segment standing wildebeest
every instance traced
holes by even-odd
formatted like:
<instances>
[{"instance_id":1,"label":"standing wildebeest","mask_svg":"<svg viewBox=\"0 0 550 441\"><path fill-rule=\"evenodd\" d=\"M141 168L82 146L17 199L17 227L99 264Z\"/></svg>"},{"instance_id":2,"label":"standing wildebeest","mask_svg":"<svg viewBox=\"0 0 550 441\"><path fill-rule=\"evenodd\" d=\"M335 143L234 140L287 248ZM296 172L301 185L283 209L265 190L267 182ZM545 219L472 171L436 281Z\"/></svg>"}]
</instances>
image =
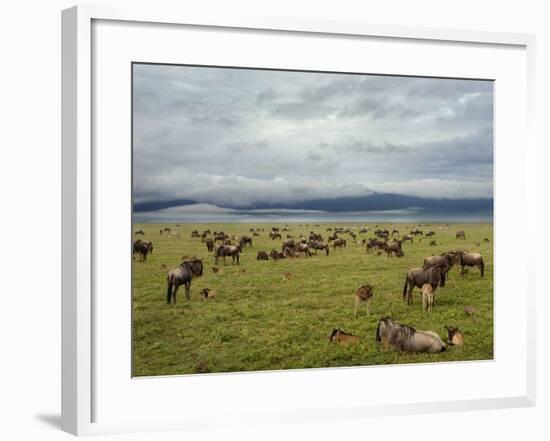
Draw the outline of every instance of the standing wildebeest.
<instances>
[{"instance_id":1,"label":"standing wildebeest","mask_svg":"<svg viewBox=\"0 0 550 441\"><path fill-rule=\"evenodd\" d=\"M439 256L429 256L424 259L423 270L432 267L441 266L445 268L445 272L448 273L452 268L454 264L459 262L459 255L450 251Z\"/></svg>"},{"instance_id":2,"label":"standing wildebeest","mask_svg":"<svg viewBox=\"0 0 550 441\"><path fill-rule=\"evenodd\" d=\"M287 239L289 240L285 240L282 245L282 251L284 252L286 248L294 248L296 245L295 241L292 239Z\"/></svg>"},{"instance_id":3,"label":"standing wildebeest","mask_svg":"<svg viewBox=\"0 0 550 441\"><path fill-rule=\"evenodd\" d=\"M389 258L393 253L397 257L403 257L404 254L401 247L402 241L397 240L387 245L386 248L387 254Z\"/></svg>"},{"instance_id":4,"label":"standing wildebeest","mask_svg":"<svg viewBox=\"0 0 550 441\"><path fill-rule=\"evenodd\" d=\"M317 233L311 232L310 231L309 239L310 243L311 241L315 241L322 242L323 240L322 235Z\"/></svg>"},{"instance_id":5,"label":"standing wildebeest","mask_svg":"<svg viewBox=\"0 0 550 441\"><path fill-rule=\"evenodd\" d=\"M192 278L202 276L203 272L203 267L202 260L193 257L191 260L181 262L179 266L169 271L167 277L167 304L176 304L176 294L180 285L185 285L186 294L187 300L190 300L190 287Z\"/></svg>"},{"instance_id":6,"label":"standing wildebeest","mask_svg":"<svg viewBox=\"0 0 550 441\"><path fill-rule=\"evenodd\" d=\"M424 234L422 230L414 229L416 230L411 230L410 233L412 235L422 235Z\"/></svg>"},{"instance_id":7,"label":"standing wildebeest","mask_svg":"<svg viewBox=\"0 0 550 441\"><path fill-rule=\"evenodd\" d=\"M366 248L367 253L370 253L371 248L372 249L378 249L382 251L386 249L387 245L386 241L379 239L372 238L367 241Z\"/></svg>"},{"instance_id":8,"label":"standing wildebeest","mask_svg":"<svg viewBox=\"0 0 550 441\"><path fill-rule=\"evenodd\" d=\"M259 251L257 255L257 260L269 260L267 252L263 251Z\"/></svg>"},{"instance_id":9,"label":"standing wildebeest","mask_svg":"<svg viewBox=\"0 0 550 441\"><path fill-rule=\"evenodd\" d=\"M273 240L278 239L282 239L282 238L281 234L275 231L271 231L269 234L269 237Z\"/></svg>"},{"instance_id":10,"label":"standing wildebeest","mask_svg":"<svg viewBox=\"0 0 550 441\"><path fill-rule=\"evenodd\" d=\"M463 230L461 230L456 233L456 239L459 239L460 238L464 240L466 239L465 234Z\"/></svg>"},{"instance_id":11,"label":"standing wildebeest","mask_svg":"<svg viewBox=\"0 0 550 441\"><path fill-rule=\"evenodd\" d=\"M360 337L347 333L339 329L333 329L333 330L330 336L330 342L342 345L347 345L356 343L360 342Z\"/></svg>"},{"instance_id":12,"label":"standing wildebeest","mask_svg":"<svg viewBox=\"0 0 550 441\"><path fill-rule=\"evenodd\" d=\"M398 351L411 352L421 352L436 353L446 351L446 346L438 334L432 331L425 331L417 330L411 326L398 324L389 317L383 317L379 320L376 332L376 342L382 342L385 347L389 345Z\"/></svg>"},{"instance_id":13,"label":"standing wildebeest","mask_svg":"<svg viewBox=\"0 0 550 441\"><path fill-rule=\"evenodd\" d=\"M407 299L407 304L412 305L413 301L412 293L415 286L421 288L425 283L429 283L434 290L438 286L445 287L445 281L446 269L442 266L436 266L426 269L414 268L409 270L406 275L403 293L403 299Z\"/></svg>"},{"instance_id":14,"label":"standing wildebeest","mask_svg":"<svg viewBox=\"0 0 550 441\"><path fill-rule=\"evenodd\" d=\"M451 345L459 346L463 346L464 344L464 337L462 333L458 328L454 327L445 326L448 332L448 343Z\"/></svg>"},{"instance_id":15,"label":"standing wildebeest","mask_svg":"<svg viewBox=\"0 0 550 441\"><path fill-rule=\"evenodd\" d=\"M436 234L435 231L429 231L425 234L425 238L426 237L434 236Z\"/></svg>"},{"instance_id":16,"label":"standing wildebeest","mask_svg":"<svg viewBox=\"0 0 550 441\"><path fill-rule=\"evenodd\" d=\"M151 241L143 241L139 239L134 242L133 247L133 254L134 256L137 252L140 256L140 260L145 261L146 261L147 257L147 254L151 253L152 255L153 249L153 245Z\"/></svg>"},{"instance_id":17,"label":"standing wildebeest","mask_svg":"<svg viewBox=\"0 0 550 441\"><path fill-rule=\"evenodd\" d=\"M300 243L296 245L296 252L299 253L304 253L306 257L310 257L311 255L308 244Z\"/></svg>"},{"instance_id":18,"label":"standing wildebeest","mask_svg":"<svg viewBox=\"0 0 550 441\"><path fill-rule=\"evenodd\" d=\"M402 238L402 242L407 241L407 240L411 242L412 243L414 243L414 239L412 235L403 235Z\"/></svg>"},{"instance_id":19,"label":"standing wildebeest","mask_svg":"<svg viewBox=\"0 0 550 441\"><path fill-rule=\"evenodd\" d=\"M229 238L230 237L226 234L222 232L214 232L214 242L219 241L223 241Z\"/></svg>"},{"instance_id":20,"label":"standing wildebeest","mask_svg":"<svg viewBox=\"0 0 550 441\"><path fill-rule=\"evenodd\" d=\"M335 249L338 247L346 247L347 243L345 239L337 238L339 239L334 240L333 243L333 248Z\"/></svg>"},{"instance_id":21,"label":"standing wildebeest","mask_svg":"<svg viewBox=\"0 0 550 441\"><path fill-rule=\"evenodd\" d=\"M212 239L208 238L206 241L207 250L210 252L212 252L214 249L214 241Z\"/></svg>"},{"instance_id":22,"label":"standing wildebeest","mask_svg":"<svg viewBox=\"0 0 550 441\"><path fill-rule=\"evenodd\" d=\"M422 285L421 289L422 295L422 300L423 310L430 312L432 312L434 301L435 290L432 287L429 283L425 283L427 284Z\"/></svg>"},{"instance_id":23,"label":"standing wildebeest","mask_svg":"<svg viewBox=\"0 0 550 441\"><path fill-rule=\"evenodd\" d=\"M477 266L480 270L480 274L482 278L484 275L484 261L482 255L478 253L474 253L458 252L459 259L458 263L461 267L461 275L464 275L464 266L470 266L468 267Z\"/></svg>"},{"instance_id":24,"label":"standing wildebeest","mask_svg":"<svg viewBox=\"0 0 550 441\"><path fill-rule=\"evenodd\" d=\"M370 314L370 304L373 297L373 289L371 285L365 284L367 285L363 285L356 290L354 294L354 317L357 317L357 312L361 302L365 302L367 307L367 316L371 315Z\"/></svg>"},{"instance_id":25,"label":"standing wildebeest","mask_svg":"<svg viewBox=\"0 0 550 441\"><path fill-rule=\"evenodd\" d=\"M138 235L145 235L145 232L143 230L139 230L135 232L136 237Z\"/></svg>"},{"instance_id":26,"label":"standing wildebeest","mask_svg":"<svg viewBox=\"0 0 550 441\"><path fill-rule=\"evenodd\" d=\"M241 247L237 245L221 245L214 251L215 257L215 262L217 265L219 257L223 257L224 263L225 265L225 259L228 255L232 257L232 265L236 261L238 265L240 264L239 259L239 255L242 251Z\"/></svg>"},{"instance_id":27,"label":"standing wildebeest","mask_svg":"<svg viewBox=\"0 0 550 441\"><path fill-rule=\"evenodd\" d=\"M316 255L317 253L318 252L316 251L325 249L326 256L330 255L329 254L329 245L323 242L313 241L309 243L310 250L311 249L315 250Z\"/></svg>"},{"instance_id":28,"label":"standing wildebeest","mask_svg":"<svg viewBox=\"0 0 550 441\"><path fill-rule=\"evenodd\" d=\"M248 244L251 248L252 246L252 238L251 238L247 236L242 236L240 240L239 241L239 245L242 249L243 248Z\"/></svg>"}]
</instances>

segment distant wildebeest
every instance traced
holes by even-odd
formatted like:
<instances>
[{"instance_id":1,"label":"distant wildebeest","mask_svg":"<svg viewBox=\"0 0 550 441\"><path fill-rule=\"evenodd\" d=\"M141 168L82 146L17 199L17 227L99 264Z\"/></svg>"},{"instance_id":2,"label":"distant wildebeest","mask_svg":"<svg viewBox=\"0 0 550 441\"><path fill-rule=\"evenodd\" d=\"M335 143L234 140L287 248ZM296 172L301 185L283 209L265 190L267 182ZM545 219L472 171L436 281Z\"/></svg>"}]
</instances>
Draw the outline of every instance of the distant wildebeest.
<instances>
[{"instance_id":1,"label":"distant wildebeest","mask_svg":"<svg viewBox=\"0 0 550 441\"><path fill-rule=\"evenodd\" d=\"M239 241L239 245L242 249L243 248L247 245L250 247L252 247L252 238L251 238L247 236L242 236Z\"/></svg>"},{"instance_id":2,"label":"distant wildebeest","mask_svg":"<svg viewBox=\"0 0 550 441\"><path fill-rule=\"evenodd\" d=\"M193 230L195 231L192 231L191 236L193 238L199 238L201 237L198 231L197 230Z\"/></svg>"},{"instance_id":3,"label":"distant wildebeest","mask_svg":"<svg viewBox=\"0 0 550 441\"><path fill-rule=\"evenodd\" d=\"M271 231L269 234L269 237L273 240L278 239L282 239L282 238L281 234L275 231Z\"/></svg>"},{"instance_id":4,"label":"distant wildebeest","mask_svg":"<svg viewBox=\"0 0 550 441\"><path fill-rule=\"evenodd\" d=\"M358 309L361 303L364 302L366 303L367 315L368 317L370 314L370 304L373 297L373 289L371 285L366 284L358 288L357 289L354 294L354 317L356 317Z\"/></svg>"},{"instance_id":5,"label":"distant wildebeest","mask_svg":"<svg viewBox=\"0 0 550 441\"><path fill-rule=\"evenodd\" d=\"M392 236L396 234L400 235L399 234L399 230L395 229L393 229L391 233Z\"/></svg>"},{"instance_id":6,"label":"distant wildebeest","mask_svg":"<svg viewBox=\"0 0 550 441\"><path fill-rule=\"evenodd\" d=\"M360 337L347 333L339 329L334 328L330 336L330 342L345 346L347 345L354 344L360 342Z\"/></svg>"},{"instance_id":7,"label":"distant wildebeest","mask_svg":"<svg viewBox=\"0 0 550 441\"><path fill-rule=\"evenodd\" d=\"M306 257L310 257L311 255L308 244L300 243L296 245L296 252L299 253L304 253Z\"/></svg>"},{"instance_id":8,"label":"distant wildebeest","mask_svg":"<svg viewBox=\"0 0 550 441\"><path fill-rule=\"evenodd\" d=\"M297 247L292 247L288 246L283 248L283 252L282 252L285 257L296 258L294 257L299 257L299 254L296 248Z\"/></svg>"},{"instance_id":9,"label":"distant wildebeest","mask_svg":"<svg viewBox=\"0 0 550 441\"><path fill-rule=\"evenodd\" d=\"M461 230L456 233L456 239L459 239L460 238L464 240L466 239L465 232L462 230Z\"/></svg>"},{"instance_id":10,"label":"distant wildebeest","mask_svg":"<svg viewBox=\"0 0 550 441\"><path fill-rule=\"evenodd\" d=\"M335 249L338 247L346 247L347 241L344 239L339 238L333 241L333 248Z\"/></svg>"},{"instance_id":11,"label":"distant wildebeest","mask_svg":"<svg viewBox=\"0 0 550 441\"><path fill-rule=\"evenodd\" d=\"M414 243L414 239L412 235L403 235L402 238L403 243L405 241L411 241L409 242Z\"/></svg>"},{"instance_id":12,"label":"distant wildebeest","mask_svg":"<svg viewBox=\"0 0 550 441\"><path fill-rule=\"evenodd\" d=\"M212 252L214 249L214 241L212 239L208 238L206 241L206 244L208 252Z\"/></svg>"},{"instance_id":13,"label":"distant wildebeest","mask_svg":"<svg viewBox=\"0 0 550 441\"><path fill-rule=\"evenodd\" d=\"M487 238L484 238L483 241L484 243L488 243L491 241Z\"/></svg>"},{"instance_id":14,"label":"distant wildebeest","mask_svg":"<svg viewBox=\"0 0 550 441\"><path fill-rule=\"evenodd\" d=\"M239 255L242 251L241 247L237 245L221 245L214 251L215 257L215 262L217 265L219 257L223 257L224 263L225 265L225 259L228 255L232 257L232 265L236 261L238 265L240 264L239 259Z\"/></svg>"},{"instance_id":15,"label":"distant wildebeest","mask_svg":"<svg viewBox=\"0 0 550 441\"><path fill-rule=\"evenodd\" d=\"M205 300L206 298L207 300L216 298L216 294L214 290L207 288L205 288L201 290L201 294Z\"/></svg>"},{"instance_id":16,"label":"distant wildebeest","mask_svg":"<svg viewBox=\"0 0 550 441\"><path fill-rule=\"evenodd\" d=\"M153 251L153 245L151 241L143 241L139 239L134 242L133 247L133 255L138 254L139 254L140 258L140 260L145 261L147 260L147 255L152 253Z\"/></svg>"},{"instance_id":17,"label":"distant wildebeest","mask_svg":"<svg viewBox=\"0 0 550 441\"><path fill-rule=\"evenodd\" d=\"M414 235L414 236L418 235L422 235L424 234L422 230L415 229L410 231L410 235Z\"/></svg>"},{"instance_id":18,"label":"distant wildebeest","mask_svg":"<svg viewBox=\"0 0 550 441\"><path fill-rule=\"evenodd\" d=\"M464 273L464 267L467 266L469 267L476 266L480 269L480 274L482 278L484 275L484 261L482 256L480 253L476 253L458 252L459 260L458 264L461 266L461 275L465 274Z\"/></svg>"},{"instance_id":19,"label":"distant wildebeest","mask_svg":"<svg viewBox=\"0 0 550 441\"><path fill-rule=\"evenodd\" d=\"M273 260L277 260L280 259L285 258L284 253L276 250L272 249L269 255Z\"/></svg>"},{"instance_id":20,"label":"distant wildebeest","mask_svg":"<svg viewBox=\"0 0 550 441\"><path fill-rule=\"evenodd\" d=\"M330 242L338 239L338 236L336 232L332 233L334 234L328 236L328 241L330 244Z\"/></svg>"},{"instance_id":21,"label":"distant wildebeest","mask_svg":"<svg viewBox=\"0 0 550 441\"><path fill-rule=\"evenodd\" d=\"M422 295L422 302L423 310L430 312L432 311L434 302L435 289L428 283L427 283L423 285L422 285L421 289Z\"/></svg>"},{"instance_id":22,"label":"distant wildebeest","mask_svg":"<svg viewBox=\"0 0 550 441\"><path fill-rule=\"evenodd\" d=\"M263 251L259 251L257 255L257 260L268 260L269 258L267 252Z\"/></svg>"},{"instance_id":23,"label":"distant wildebeest","mask_svg":"<svg viewBox=\"0 0 550 441\"><path fill-rule=\"evenodd\" d=\"M309 243L310 250L311 249L315 250L315 252L316 254L318 250L325 250L326 256L330 255L329 254L329 246L327 243L315 241L313 241Z\"/></svg>"},{"instance_id":24,"label":"distant wildebeest","mask_svg":"<svg viewBox=\"0 0 550 441\"><path fill-rule=\"evenodd\" d=\"M426 269L414 268L409 270L406 275L403 293L403 299L406 299L408 304L412 306L413 300L412 292L415 287L421 288L425 283L429 283L434 290L438 286L445 287L445 281L446 269L441 266L435 266Z\"/></svg>"},{"instance_id":25,"label":"distant wildebeest","mask_svg":"<svg viewBox=\"0 0 550 441\"><path fill-rule=\"evenodd\" d=\"M292 239L288 239L284 241L282 245L282 251L284 252L286 248L294 248L296 245L295 241Z\"/></svg>"},{"instance_id":26,"label":"distant wildebeest","mask_svg":"<svg viewBox=\"0 0 550 441\"><path fill-rule=\"evenodd\" d=\"M223 241L229 238L229 236L222 232L215 232L214 235L214 242L219 241Z\"/></svg>"},{"instance_id":27,"label":"distant wildebeest","mask_svg":"<svg viewBox=\"0 0 550 441\"><path fill-rule=\"evenodd\" d=\"M135 235L145 235L145 232L143 230L139 230L135 232Z\"/></svg>"},{"instance_id":28,"label":"distant wildebeest","mask_svg":"<svg viewBox=\"0 0 550 441\"><path fill-rule=\"evenodd\" d=\"M322 235L317 233L311 232L310 232L309 236L309 240L310 242L313 241L323 242L323 240Z\"/></svg>"},{"instance_id":29,"label":"distant wildebeest","mask_svg":"<svg viewBox=\"0 0 550 441\"><path fill-rule=\"evenodd\" d=\"M274 232L278 232L280 230L279 227L272 227L272 231Z\"/></svg>"},{"instance_id":30,"label":"distant wildebeest","mask_svg":"<svg viewBox=\"0 0 550 441\"><path fill-rule=\"evenodd\" d=\"M382 343L385 347L390 346L398 351L405 352L417 352L438 353L446 350L446 346L438 334L432 331L421 331L407 325L402 325L394 321L389 317L383 317L379 320L376 332L376 341Z\"/></svg>"},{"instance_id":31,"label":"distant wildebeest","mask_svg":"<svg viewBox=\"0 0 550 441\"><path fill-rule=\"evenodd\" d=\"M460 347L464 345L464 337L462 333L458 328L454 327L444 326L447 330L448 334L448 344L451 345L458 346Z\"/></svg>"},{"instance_id":32,"label":"distant wildebeest","mask_svg":"<svg viewBox=\"0 0 550 441\"><path fill-rule=\"evenodd\" d=\"M434 231L428 231L425 235L425 237L428 237L433 236L437 233Z\"/></svg>"},{"instance_id":33,"label":"distant wildebeest","mask_svg":"<svg viewBox=\"0 0 550 441\"><path fill-rule=\"evenodd\" d=\"M257 232L255 230L252 234L254 235L252 236L259 236L261 235Z\"/></svg>"},{"instance_id":34,"label":"distant wildebeest","mask_svg":"<svg viewBox=\"0 0 550 441\"><path fill-rule=\"evenodd\" d=\"M190 289L192 278L202 276L203 272L203 267L202 260L196 258L192 258L189 260L185 260L176 268L169 270L167 277L167 304L176 304L176 296L179 286L185 285L186 296L187 300L190 300Z\"/></svg>"},{"instance_id":35,"label":"distant wildebeest","mask_svg":"<svg viewBox=\"0 0 550 441\"><path fill-rule=\"evenodd\" d=\"M432 240L429 245L432 246L437 246L437 242L434 240Z\"/></svg>"},{"instance_id":36,"label":"distant wildebeest","mask_svg":"<svg viewBox=\"0 0 550 441\"><path fill-rule=\"evenodd\" d=\"M368 231L369 231L367 227L362 227L359 229L359 233L361 234L366 233L368 233Z\"/></svg>"},{"instance_id":37,"label":"distant wildebeest","mask_svg":"<svg viewBox=\"0 0 550 441\"><path fill-rule=\"evenodd\" d=\"M372 249L377 249L382 251L386 250L387 244L385 240L372 238L367 241L366 248L367 253L370 253L371 248Z\"/></svg>"},{"instance_id":38,"label":"distant wildebeest","mask_svg":"<svg viewBox=\"0 0 550 441\"><path fill-rule=\"evenodd\" d=\"M389 258L393 254L397 257L403 257L404 254L401 247L402 241L397 240L387 245L386 248L387 255Z\"/></svg>"}]
</instances>

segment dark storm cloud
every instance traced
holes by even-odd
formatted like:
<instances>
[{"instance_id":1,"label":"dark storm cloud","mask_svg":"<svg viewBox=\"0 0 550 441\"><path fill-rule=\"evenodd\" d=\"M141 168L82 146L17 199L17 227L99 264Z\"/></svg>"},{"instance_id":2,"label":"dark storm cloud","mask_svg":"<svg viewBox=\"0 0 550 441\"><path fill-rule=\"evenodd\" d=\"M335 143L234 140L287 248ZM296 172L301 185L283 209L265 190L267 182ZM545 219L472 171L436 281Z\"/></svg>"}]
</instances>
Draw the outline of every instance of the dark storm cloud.
<instances>
[{"instance_id":1,"label":"dark storm cloud","mask_svg":"<svg viewBox=\"0 0 550 441\"><path fill-rule=\"evenodd\" d=\"M438 197L490 197L492 193L492 147L493 90L491 82L477 81L329 74L151 65L134 65L134 198L136 202L185 198L210 203L231 203L244 206L260 201L291 201L312 198L363 195L373 190Z\"/></svg>"}]
</instances>

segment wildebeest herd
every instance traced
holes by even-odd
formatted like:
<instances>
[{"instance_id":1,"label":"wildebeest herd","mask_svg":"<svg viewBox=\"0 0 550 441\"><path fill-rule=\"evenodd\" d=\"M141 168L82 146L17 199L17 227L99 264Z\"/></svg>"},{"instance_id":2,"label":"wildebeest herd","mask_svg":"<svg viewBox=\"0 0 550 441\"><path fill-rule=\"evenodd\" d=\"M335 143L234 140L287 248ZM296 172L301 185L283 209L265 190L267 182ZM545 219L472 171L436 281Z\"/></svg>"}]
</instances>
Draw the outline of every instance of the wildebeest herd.
<instances>
[{"instance_id":1,"label":"wildebeest herd","mask_svg":"<svg viewBox=\"0 0 550 441\"><path fill-rule=\"evenodd\" d=\"M153 229L155 236L145 227L136 228L132 249L134 260L134 271L149 268L149 277L155 277L155 287L164 279L164 295L158 292L157 301L173 308L178 304L176 295L180 286L185 288L186 298L180 310L182 314L195 296L203 300L213 300L210 307L212 315L225 301L238 306L238 297L230 298L228 292L235 292L231 279L246 276L246 280L278 274L284 290L292 289L292 283L305 277L292 267L310 268L323 282L323 293L339 292L341 283L331 273L332 264L345 256L349 261L349 271L358 282L348 294L350 308L337 313L343 318L333 321L333 327L324 330L327 340L338 345L360 347L362 342L369 340L369 336L349 332L354 323L346 320L366 321L377 328L371 337L381 350L392 349L402 353L440 353L452 347L467 347L470 331L461 319L459 327L453 319L459 313L477 320L480 315L474 304L452 311L452 302L447 300L440 305L438 298L445 292L448 281L453 280L452 296L460 295L460 290L468 290L467 285L473 279L467 275L467 268L478 268L480 278L485 278L487 252L492 257L491 241L487 238L475 244L475 250L469 251L460 246L469 234L467 228L454 229L449 225L400 225L389 228L374 226L297 225L271 226L266 225L247 228L217 229L193 229L189 234L173 226ZM392 283L372 276L369 266L380 268L402 268L401 261L408 261L406 256L422 245L449 247L417 261L419 266L410 266L398 272L392 269ZM442 307L449 311L449 322L437 329L420 330ZM177 248L181 241L180 260L175 262L160 261L163 257L163 247ZM387 287L398 283L402 285L401 297L405 310L395 303L395 290ZM412 323L407 319L416 308L422 310L421 323ZM418 308L413 300L414 288L419 288L421 301ZM209 286L202 286L200 277L204 275L209 279ZM154 248L156 261L153 265L147 256L152 256ZM378 299L384 299L384 308L377 308ZM224 277L223 283L215 283L216 277ZM261 304L262 298L258 292L256 303ZM437 332L447 332L444 340ZM134 278L134 290L140 287ZM373 313L380 318L370 321ZM185 313L187 320L192 320L191 314ZM438 239L445 232L446 240ZM451 270L459 267L458 275ZM243 290L254 289L247 286Z\"/></svg>"}]
</instances>

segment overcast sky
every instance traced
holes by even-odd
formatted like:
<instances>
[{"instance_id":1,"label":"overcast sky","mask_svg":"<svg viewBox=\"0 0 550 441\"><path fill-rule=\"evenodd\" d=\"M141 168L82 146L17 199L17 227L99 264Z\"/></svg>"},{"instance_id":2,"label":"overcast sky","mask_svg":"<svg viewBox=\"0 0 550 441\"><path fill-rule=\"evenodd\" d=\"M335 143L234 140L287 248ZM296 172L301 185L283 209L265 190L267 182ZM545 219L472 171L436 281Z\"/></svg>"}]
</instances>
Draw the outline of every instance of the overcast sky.
<instances>
[{"instance_id":1,"label":"overcast sky","mask_svg":"<svg viewBox=\"0 0 550 441\"><path fill-rule=\"evenodd\" d=\"M493 83L488 81L458 80L313 73L155 65L134 65L134 202L170 200L184 198L212 204L220 203L246 206L255 202L304 200L313 198L364 195L373 191L432 197L462 198L493 197Z\"/></svg>"}]
</instances>

